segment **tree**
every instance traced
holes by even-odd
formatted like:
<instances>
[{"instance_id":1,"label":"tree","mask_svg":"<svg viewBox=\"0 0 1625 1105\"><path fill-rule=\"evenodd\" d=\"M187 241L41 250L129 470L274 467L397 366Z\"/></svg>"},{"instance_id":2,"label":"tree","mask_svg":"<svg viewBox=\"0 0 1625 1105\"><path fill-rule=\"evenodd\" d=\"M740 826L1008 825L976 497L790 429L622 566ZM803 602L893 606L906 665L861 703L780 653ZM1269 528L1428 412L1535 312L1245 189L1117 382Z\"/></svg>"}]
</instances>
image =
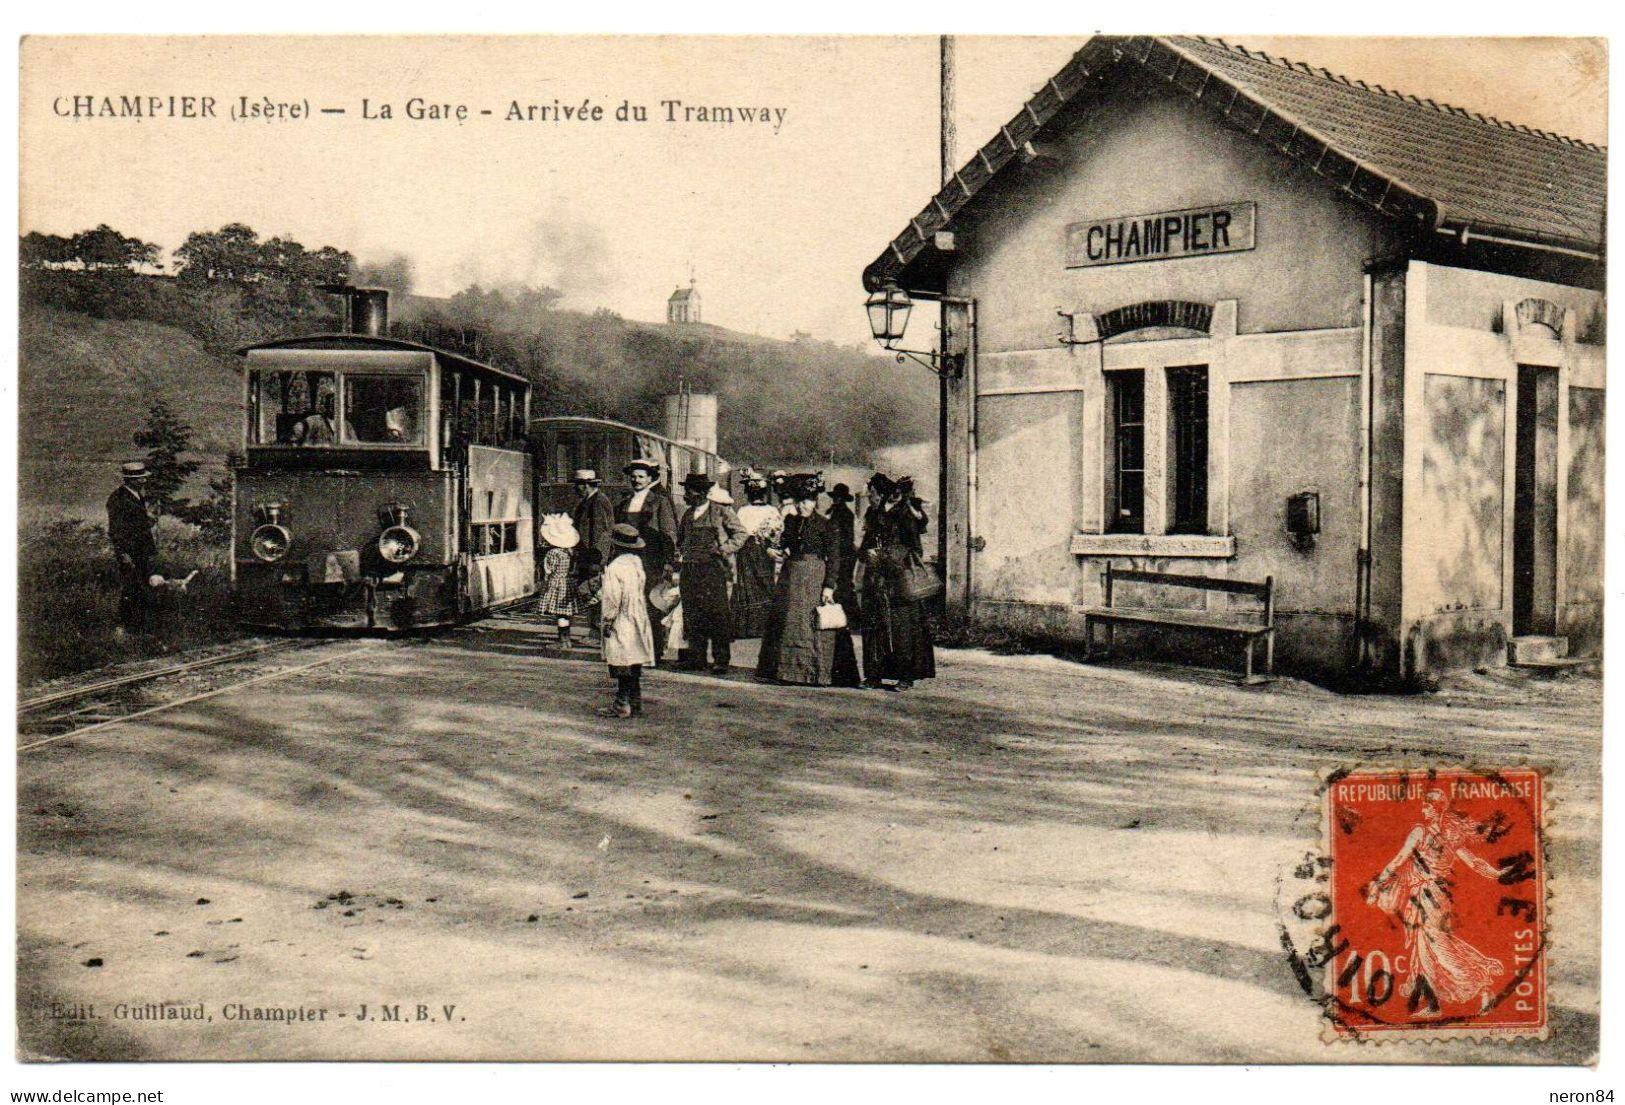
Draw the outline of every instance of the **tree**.
<instances>
[{"instance_id":1,"label":"tree","mask_svg":"<svg viewBox=\"0 0 1625 1105\"><path fill-rule=\"evenodd\" d=\"M216 231L191 233L180 248L175 251L179 274L183 279L244 282L261 277L263 260L258 236L252 228L240 223L230 223Z\"/></svg>"},{"instance_id":2,"label":"tree","mask_svg":"<svg viewBox=\"0 0 1625 1105\"><path fill-rule=\"evenodd\" d=\"M351 253L327 246L311 251L295 239L279 236L262 241L252 227L239 223L230 223L216 231L193 232L175 253L180 275L185 280L253 284L268 283L294 287L344 281L355 264Z\"/></svg>"},{"instance_id":3,"label":"tree","mask_svg":"<svg viewBox=\"0 0 1625 1105\"><path fill-rule=\"evenodd\" d=\"M223 540L229 538L232 524L234 481L233 466L237 459L236 454L227 454L225 474L209 480L210 495L204 499L179 501L173 505L173 514L182 521L198 526L206 540Z\"/></svg>"},{"instance_id":4,"label":"tree","mask_svg":"<svg viewBox=\"0 0 1625 1105\"><path fill-rule=\"evenodd\" d=\"M43 269L59 267L68 263L72 256L72 241L67 237L32 232L20 238L19 259L22 266L31 269Z\"/></svg>"},{"instance_id":5,"label":"tree","mask_svg":"<svg viewBox=\"0 0 1625 1105\"><path fill-rule=\"evenodd\" d=\"M92 271L111 271L159 265L160 247L120 233L104 223L93 229L81 231L69 237L31 233L20 240L20 259L24 267L38 269L74 267Z\"/></svg>"},{"instance_id":6,"label":"tree","mask_svg":"<svg viewBox=\"0 0 1625 1105\"><path fill-rule=\"evenodd\" d=\"M177 514L177 492L199 467L198 461L182 459L190 448L193 428L178 418L165 399L157 398L151 402L144 426L134 436L134 444L147 450L145 459L150 475L146 490L149 499L161 513Z\"/></svg>"}]
</instances>

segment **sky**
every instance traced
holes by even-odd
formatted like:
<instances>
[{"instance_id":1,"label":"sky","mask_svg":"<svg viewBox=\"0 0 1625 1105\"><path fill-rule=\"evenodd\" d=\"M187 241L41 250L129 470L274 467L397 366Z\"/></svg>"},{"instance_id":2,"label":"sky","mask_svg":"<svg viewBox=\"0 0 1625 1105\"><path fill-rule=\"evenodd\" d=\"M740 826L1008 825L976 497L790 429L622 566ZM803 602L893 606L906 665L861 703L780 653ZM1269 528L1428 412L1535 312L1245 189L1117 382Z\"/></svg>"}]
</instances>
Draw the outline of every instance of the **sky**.
<instances>
[{"instance_id":1,"label":"sky","mask_svg":"<svg viewBox=\"0 0 1625 1105\"><path fill-rule=\"evenodd\" d=\"M365 262L410 257L419 292L443 296L471 283L552 285L576 308L608 307L629 318L663 319L666 296L694 273L707 322L774 337L805 330L820 338L868 345L860 272L929 198L937 184L937 39L916 37L29 38L23 45L21 223L24 232L68 233L101 223L173 250L192 231L243 221L258 231L349 250ZM1601 143L1606 137L1603 45L1594 40L1283 38L1241 34L1227 40L1503 118ZM1087 39L961 36L957 41L959 150L977 149ZM241 97L307 105L314 116L296 121L160 118L62 118L56 112L72 95L213 96L221 117ZM688 109L767 107L769 122L718 124ZM411 97L469 111L464 121L405 118ZM645 106L649 121L616 121L621 104ZM582 105L604 111L600 120L577 120Z\"/></svg>"}]
</instances>

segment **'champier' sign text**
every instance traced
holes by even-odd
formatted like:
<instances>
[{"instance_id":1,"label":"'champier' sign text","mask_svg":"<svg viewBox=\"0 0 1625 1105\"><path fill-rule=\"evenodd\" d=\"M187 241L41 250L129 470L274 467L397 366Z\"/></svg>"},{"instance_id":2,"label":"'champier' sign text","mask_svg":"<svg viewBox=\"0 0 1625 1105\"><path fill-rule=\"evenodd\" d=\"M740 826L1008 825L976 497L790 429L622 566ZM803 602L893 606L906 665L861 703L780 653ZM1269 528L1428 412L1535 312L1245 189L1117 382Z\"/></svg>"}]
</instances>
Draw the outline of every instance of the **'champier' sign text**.
<instances>
[{"instance_id":1,"label":"'champier' sign text","mask_svg":"<svg viewBox=\"0 0 1625 1105\"><path fill-rule=\"evenodd\" d=\"M1256 203L1243 202L1177 211L1111 218L1071 224L1067 228L1067 267L1072 268L1176 258L1248 250L1254 248Z\"/></svg>"}]
</instances>

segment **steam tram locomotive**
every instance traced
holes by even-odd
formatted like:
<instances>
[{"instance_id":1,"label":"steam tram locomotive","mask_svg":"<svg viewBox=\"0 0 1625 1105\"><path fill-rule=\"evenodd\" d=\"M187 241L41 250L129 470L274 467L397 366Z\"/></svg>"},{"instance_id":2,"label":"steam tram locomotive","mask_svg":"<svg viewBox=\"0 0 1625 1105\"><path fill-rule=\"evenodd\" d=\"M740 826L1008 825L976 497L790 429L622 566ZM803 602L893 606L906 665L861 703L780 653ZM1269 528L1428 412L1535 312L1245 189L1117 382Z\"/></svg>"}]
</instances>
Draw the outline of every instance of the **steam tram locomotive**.
<instances>
[{"instance_id":1,"label":"steam tram locomotive","mask_svg":"<svg viewBox=\"0 0 1625 1105\"><path fill-rule=\"evenodd\" d=\"M244 348L244 449L235 473L232 576L240 619L250 625L291 630L325 627L400 629L445 625L535 594L533 471L526 438L531 388L524 378L457 354L386 336L387 292L343 286L326 289L349 296L349 331L271 341Z\"/></svg>"}]
</instances>

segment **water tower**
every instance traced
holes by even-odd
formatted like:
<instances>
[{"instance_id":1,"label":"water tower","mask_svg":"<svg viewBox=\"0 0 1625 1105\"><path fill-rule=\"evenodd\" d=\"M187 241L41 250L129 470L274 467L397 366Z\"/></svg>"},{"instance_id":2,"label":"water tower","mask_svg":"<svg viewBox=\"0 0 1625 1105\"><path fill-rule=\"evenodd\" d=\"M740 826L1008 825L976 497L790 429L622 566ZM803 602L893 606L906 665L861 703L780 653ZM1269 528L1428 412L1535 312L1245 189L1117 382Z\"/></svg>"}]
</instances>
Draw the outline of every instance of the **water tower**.
<instances>
[{"instance_id":1,"label":"water tower","mask_svg":"<svg viewBox=\"0 0 1625 1105\"><path fill-rule=\"evenodd\" d=\"M678 392L665 398L665 436L714 454L717 450L718 400L715 394L691 392L686 385L680 383Z\"/></svg>"}]
</instances>

